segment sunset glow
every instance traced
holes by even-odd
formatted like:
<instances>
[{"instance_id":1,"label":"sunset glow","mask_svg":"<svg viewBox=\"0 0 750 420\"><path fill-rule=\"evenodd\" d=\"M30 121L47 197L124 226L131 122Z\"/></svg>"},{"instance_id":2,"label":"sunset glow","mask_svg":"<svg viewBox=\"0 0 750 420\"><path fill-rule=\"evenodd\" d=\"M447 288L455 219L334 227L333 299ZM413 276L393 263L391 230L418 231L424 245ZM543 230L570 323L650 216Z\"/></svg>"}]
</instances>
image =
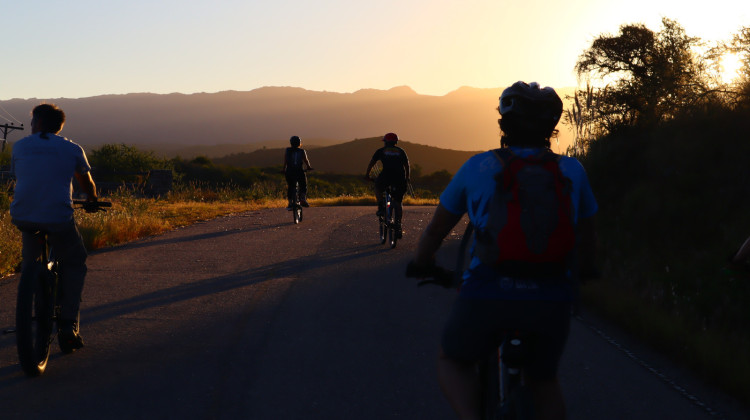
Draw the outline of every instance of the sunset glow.
<instances>
[{"instance_id":1,"label":"sunset glow","mask_svg":"<svg viewBox=\"0 0 750 420\"><path fill-rule=\"evenodd\" d=\"M750 21L750 1L716 0L707 5L674 0L635 0L628 2L604 2L591 0L506 2L494 0L385 0L378 2L354 2L347 0L252 2L232 0L200 0L177 3L165 0L114 0L105 2L40 0L32 2L4 2L3 13L7 18L2 28L4 63L0 75L0 99L77 97L138 92L169 93L217 92L227 90L247 91L264 86L291 86L320 91L351 92L365 88L386 89L407 84L420 94L443 95L464 86L499 89L518 80L535 81L555 87L572 87L577 83L573 68L580 54L601 34L616 34L621 25L641 23L658 32L663 16L677 21L689 35L712 41L727 40Z\"/></svg>"},{"instance_id":2,"label":"sunset glow","mask_svg":"<svg viewBox=\"0 0 750 420\"><path fill-rule=\"evenodd\" d=\"M721 77L723 82L729 83L735 80L739 75L739 70L743 67L742 56L738 54L728 54L723 56L720 63L721 69Z\"/></svg>"}]
</instances>

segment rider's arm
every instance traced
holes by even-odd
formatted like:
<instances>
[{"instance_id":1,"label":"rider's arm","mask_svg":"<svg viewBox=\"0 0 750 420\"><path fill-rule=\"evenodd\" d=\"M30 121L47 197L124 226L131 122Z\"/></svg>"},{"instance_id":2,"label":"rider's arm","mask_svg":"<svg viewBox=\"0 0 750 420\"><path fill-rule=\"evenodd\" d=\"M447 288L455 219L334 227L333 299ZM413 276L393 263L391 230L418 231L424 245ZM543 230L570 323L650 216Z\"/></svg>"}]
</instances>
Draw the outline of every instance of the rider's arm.
<instances>
[{"instance_id":1,"label":"rider's arm","mask_svg":"<svg viewBox=\"0 0 750 420\"><path fill-rule=\"evenodd\" d=\"M460 220L462 215L453 214L440 204L439 204L430 222L423 233L419 241L414 262L419 266L425 267L434 264L435 254L440 247L443 240Z\"/></svg>"},{"instance_id":2,"label":"rider's arm","mask_svg":"<svg viewBox=\"0 0 750 420\"><path fill-rule=\"evenodd\" d=\"M306 165L308 170L312 168L311 167L306 151L303 151L303 164Z\"/></svg>"},{"instance_id":3,"label":"rider's arm","mask_svg":"<svg viewBox=\"0 0 750 420\"><path fill-rule=\"evenodd\" d=\"M408 157L404 151L404 156L403 163L406 179L408 182L410 179L410 166L409 162Z\"/></svg>"},{"instance_id":4,"label":"rider's arm","mask_svg":"<svg viewBox=\"0 0 750 420\"><path fill-rule=\"evenodd\" d=\"M365 176L367 178L369 178L370 173L372 169L377 162L377 160L373 159L372 159L368 165L367 168Z\"/></svg>"},{"instance_id":5,"label":"rider's arm","mask_svg":"<svg viewBox=\"0 0 750 420\"><path fill-rule=\"evenodd\" d=\"M288 153L285 152L284 155L284 159L282 172L286 172L288 164L288 160L287 162L288 157Z\"/></svg>"},{"instance_id":6,"label":"rider's arm","mask_svg":"<svg viewBox=\"0 0 750 420\"><path fill-rule=\"evenodd\" d=\"M98 199L97 194L96 187L90 172L88 171L84 173L75 172L75 176L81 189L87 196L87 201L95 201Z\"/></svg>"}]
</instances>

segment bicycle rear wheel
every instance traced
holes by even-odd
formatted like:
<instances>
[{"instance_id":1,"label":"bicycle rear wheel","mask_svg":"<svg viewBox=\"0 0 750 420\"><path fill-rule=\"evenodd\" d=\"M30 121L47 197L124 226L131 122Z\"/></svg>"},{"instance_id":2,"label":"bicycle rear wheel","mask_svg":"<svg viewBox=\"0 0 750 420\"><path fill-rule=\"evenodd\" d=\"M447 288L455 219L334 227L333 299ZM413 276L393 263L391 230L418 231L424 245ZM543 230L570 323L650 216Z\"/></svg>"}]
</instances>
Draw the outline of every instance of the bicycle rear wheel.
<instances>
[{"instance_id":1,"label":"bicycle rear wheel","mask_svg":"<svg viewBox=\"0 0 750 420\"><path fill-rule=\"evenodd\" d=\"M303 217L303 213L301 205L298 203L294 205L293 210L294 223L297 224L301 222Z\"/></svg>"},{"instance_id":2,"label":"bicycle rear wheel","mask_svg":"<svg viewBox=\"0 0 750 420\"><path fill-rule=\"evenodd\" d=\"M45 371L49 356L53 325L52 300L49 276L53 275L40 264L31 264L22 273L19 283L16 312L16 336L19 361L24 372L29 376L39 376Z\"/></svg>"},{"instance_id":3,"label":"bicycle rear wheel","mask_svg":"<svg viewBox=\"0 0 750 420\"><path fill-rule=\"evenodd\" d=\"M479 362L479 370L481 397L481 411L482 419L489 420L494 420L498 418L498 410L500 406L500 365L499 352L495 351Z\"/></svg>"},{"instance_id":4,"label":"bicycle rear wheel","mask_svg":"<svg viewBox=\"0 0 750 420\"><path fill-rule=\"evenodd\" d=\"M386 217L388 221L387 225L388 237L388 243L391 248L396 248L397 238L398 240L395 224L393 212L394 212L393 208L390 202L390 196L388 196L388 200L386 213Z\"/></svg>"},{"instance_id":5,"label":"bicycle rear wheel","mask_svg":"<svg viewBox=\"0 0 750 420\"><path fill-rule=\"evenodd\" d=\"M521 379L521 374L518 368L512 369L505 363L501 363L499 370L500 397L499 414L498 418L502 419L525 420L530 420L534 418L534 409L532 397L529 392L523 385Z\"/></svg>"},{"instance_id":6,"label":"bicycle rear wheel","mask_svg":"<svg viewBox=\"0 0 750 420\"><path fill-rule=\"evenodd\" d=\"M389 224L388 229L388 241L390 248L395 248L397 243L397 233L395 227L395 225L392 220Z\"/></svg>"},{"instance_id":7,"label":"bicycle rear wheel","mask_svg":"<svg viewBox=\"0 0 750 420\"><path fill-rule=\"evenodd\" d=\"M380 236L379 236L381 245L382 244L386 244L385 243L387 239L387 225L384 217L380 215L379 220L379 232Z\"/></svg>"}]
</instances>

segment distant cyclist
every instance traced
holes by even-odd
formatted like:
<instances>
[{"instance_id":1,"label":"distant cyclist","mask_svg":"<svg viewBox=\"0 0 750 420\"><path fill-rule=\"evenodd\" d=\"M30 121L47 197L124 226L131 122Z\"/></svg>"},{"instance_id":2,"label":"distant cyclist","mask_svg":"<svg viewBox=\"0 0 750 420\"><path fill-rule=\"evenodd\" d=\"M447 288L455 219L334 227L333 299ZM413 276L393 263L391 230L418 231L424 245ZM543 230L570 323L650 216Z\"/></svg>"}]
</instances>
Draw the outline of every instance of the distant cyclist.
<instances>
[{"instance_id":1,"label":"distant cyclist","mask_svg":"<svg viewBox=\"0 0 750 420\"><path fill-rule=\"evenodd\" d=\"M302 140L297 136L291 136L290 141L291 147L286 148L284 158L283 170L288 186L287 196L289 204L286 210L291 210L295 202L297 194L297 185L299 185L299 197L300 205L304 207L309 207L306 197L307 191L307 178L304 170L312 169L310 165L306 151L301 148Z\"/></svg>"},{"instance_id":2,"label":"distant cyclist","mask_svg":"<svg viewBox=\"0 0 750 420\"><path fill-rule=\"evenodd\" d=\"M32 112L31 130L32 134L18 141L12 149L11 170L16 179L13 201L10 208L12 221L22 232L22 263L24 267L37 259L43 250L33 233L41 230L48 232L48 241L55 250L55 258L60 263L61 317L58 324L60 345L71 351L83 347L84 343L78 332L78 321L81 297L87 268L86 263L87 253L73 217L72 198L72 178L76 178L88 201L97 201L96 187L90 173L90 167L83 149L78 144L58 135L65 122L65 113L54 104L42 104L35 107Z\"/></svg>"},{"instance_id":3,"label":"distant cyclist","mask_svg":"<svg viewBox=\"0 0 750 420\"><path fill-rule=\"evenodd\" d=\"M386 145L376 151L367 167L365 178L369 179L370 173L375 165L378 161L382 161L382 170L376 179L375 188L375 193L378 205L377 216L383 215L385 210L384 193L387 186L392 186L392 199L394 204L396 228L399 239L402 233L401 227L402 213L402 203L410 178L410 167L408 158L406 152L401 148L396 145L399 139L395 133L388 133L381 139Z\"/></svg>"},{"instance_id":4,"label":"distant cyclist","mask_svg":"<svg viewBox=\"0 0 750 420\"><path fill-rule=\"evenodd\" d=\"M550 141L562 112L562 102L552 88L518 82L502 91L499 107L502 149L475 155L462 166L440 197L440 202L431 221L420 239L415 257L407 270L407 275L421 277L435 266L435 254L444 239L466 212L475 227L478 237L485 237L490 225L504 222L500 216L488 214L498 183L509 179L503 176L513 165L513 174L527 158L544 156L551 165L544 170L560 179L568 179L565 196L571 210L562 225L569 226L566 257L550 262L505 261L501 264L491 262L477 251L481 241L475 239L470 267L464 274L462 287L444 329L438 367L438 376L444 392L461 419L479 419L479 401L476 363L499 346L506 332L516 330L530 333L524 381L532 394L537 419L565 419L564 399L557 378L557 367L569 332L571 307L574 292L571 278L578 268L593 272L596 239L593 220L598 207L583 167L575 158L551 154ZM522 158L502 161L501 156Z\"/></svg>"}]
</instances>

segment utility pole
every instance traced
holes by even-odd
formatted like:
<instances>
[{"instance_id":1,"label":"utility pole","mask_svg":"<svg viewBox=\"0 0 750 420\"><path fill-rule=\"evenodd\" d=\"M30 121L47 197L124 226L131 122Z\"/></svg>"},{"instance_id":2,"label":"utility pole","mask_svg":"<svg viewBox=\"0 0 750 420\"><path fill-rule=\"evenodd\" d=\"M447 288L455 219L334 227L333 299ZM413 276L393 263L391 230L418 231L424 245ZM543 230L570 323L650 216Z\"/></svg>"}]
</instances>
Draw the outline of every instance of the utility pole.
<instances>
[{"instance_id":1,"label":"utility pole","mask_svg":"<svg viewBox=\"0 0 750 420\"><path fill-rule=\"evenodd\" d=\"M19 125L21 126L15 126L12 122L9 126L6 122L6 124L0 125L0 129L2 132L2 150L0 150L0 152L4 152L5 147L7 142L7 135L9 131L16 130L23 130L23 124Z\"/></svg>"}]
</instances>

